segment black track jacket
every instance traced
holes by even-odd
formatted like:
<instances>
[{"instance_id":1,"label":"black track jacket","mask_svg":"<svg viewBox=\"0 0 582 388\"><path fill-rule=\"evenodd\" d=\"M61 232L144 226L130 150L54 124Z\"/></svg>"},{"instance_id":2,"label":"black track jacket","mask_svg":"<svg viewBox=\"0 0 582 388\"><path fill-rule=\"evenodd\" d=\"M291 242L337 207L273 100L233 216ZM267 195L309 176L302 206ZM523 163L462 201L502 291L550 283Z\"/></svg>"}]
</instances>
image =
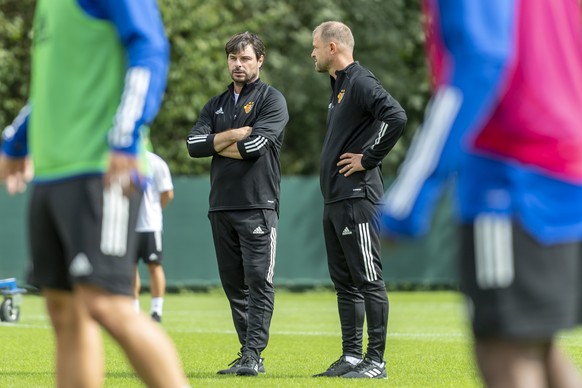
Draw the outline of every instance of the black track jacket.
<instances>
[{"instance_id":1,"label":"black track jacket","mask_svg":"<svg viewBox=\"0 0 582 388\"><path fill-rule=\"evenodd\" d=\"M379 203L384 192L381 164L383 159L393 147L401 135L407 120L406 114L400 105L382 86L373 74L356 61L343 70L336 72L337 78L330 77L332 90L327 119L327 130L320 158L320 180L321 190L326 204L352 198L367 198L375 203ZM343 153L363 154L362 165L366 170L356 172L348 177L341 175L337 165Z\"/></svg>"},{"instance_id":2,"label":"black track jacket","mask_svg":"<svg viewBox=\"0 0 582 388\"><path fill-rule=\"evenodd\" d=\"M278 211L281 179L279 155L283 139L284 128L289 119L286 102L282 94L274 88L258 80L244 86L236 104L234 98L234 85L230 84L225 92L210 99L203 109L198 120L187 137L188 153L193 157L205 157L212 156L211 171L210 211L256 209L273 209ZM236 144L243 160L229 158L218 155L213 146L214 134L242 126L252 126L252 133L246 138Z\"/></svg>"}]
</instances>

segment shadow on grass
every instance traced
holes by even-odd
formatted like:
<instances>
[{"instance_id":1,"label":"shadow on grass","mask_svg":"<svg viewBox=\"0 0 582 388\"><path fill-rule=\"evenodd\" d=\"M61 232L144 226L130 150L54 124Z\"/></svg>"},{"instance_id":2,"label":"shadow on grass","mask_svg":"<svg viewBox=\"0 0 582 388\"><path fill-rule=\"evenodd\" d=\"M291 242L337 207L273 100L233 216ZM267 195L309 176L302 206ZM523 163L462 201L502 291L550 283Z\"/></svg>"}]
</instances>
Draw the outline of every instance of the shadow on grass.
<instances>
[{"instance_id":1,"label":"shadow on grass","mask_svg":"<svg viewBox=\"0 0 582 388\"><path fill-rule=\"evenodd\" d=\"M22 377L20 376L29 377L33 376L44 377L49 377L54 376L54 372L53 371L41 372L19 371L10 371L0 370L0 382L2 377Z\"/></svg>"}]
</instances>

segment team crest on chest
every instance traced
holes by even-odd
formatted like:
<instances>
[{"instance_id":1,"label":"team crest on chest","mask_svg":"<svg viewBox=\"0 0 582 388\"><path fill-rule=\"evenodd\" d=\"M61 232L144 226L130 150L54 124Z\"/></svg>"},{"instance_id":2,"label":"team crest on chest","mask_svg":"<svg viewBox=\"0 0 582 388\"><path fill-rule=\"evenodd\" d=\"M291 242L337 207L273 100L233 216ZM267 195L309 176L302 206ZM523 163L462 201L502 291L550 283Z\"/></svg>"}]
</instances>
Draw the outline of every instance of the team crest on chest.
<instances>
[{"instance_id":1,"label":"team crest on chest","mask_svg":"<svg viewBox=\"0 0 582 388\"><path fill-rule=\"evenodd\" d=\"M246 114L248 114L252 110L254 106L254 102L247 102L249 103L245 104L243 108Z\"/></svg>"},{"instance_id":2,"label":"team crest on chest","mask_svg":"<svg viewBox=\"0 0 582 388\"><path fill-rule=\"evenodd\" d=\"M341 102L343 98L345 93L345 89L343 89L338 93L337 97L338 101L338 104L341 103Z\"/></svg>"}]
</instances>

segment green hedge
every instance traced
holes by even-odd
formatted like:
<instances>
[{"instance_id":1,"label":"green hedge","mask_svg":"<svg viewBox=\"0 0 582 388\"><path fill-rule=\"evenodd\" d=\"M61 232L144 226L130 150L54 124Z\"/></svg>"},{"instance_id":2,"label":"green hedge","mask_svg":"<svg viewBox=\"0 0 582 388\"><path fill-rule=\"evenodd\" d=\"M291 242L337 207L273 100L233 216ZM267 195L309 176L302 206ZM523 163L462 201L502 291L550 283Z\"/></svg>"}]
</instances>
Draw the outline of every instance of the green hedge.
<instances>
[{"instance_id":1,"label":"green hedge","mask_svg":"<svg viewBox=\"0 0 582 388\"><path fill-rule=\"evenodd\" d=\"M230 81L223 46L232 34L247 30L258 33L267 45L267 58L261 77L284 93L291 113L281 156L284 174L317 174L320 147L324 134L329 92L329 80L325 74L316 73L310 55L312 48L311 32L316 25L325 20L342 20L352 28L356 40L355 57L365 66L371 69L393 96L399 100L409 114L409 124L403 140L387 158L385 173L392 174L399 163L414 131L419 124L428 93L428 86L425 67L419 0L285 0L279 1L246 0L158 0L171 46L171 66L168 87L164 103L152 129L152 138L157 152L167 159L174 174L187 175L207 173L209 165L209 159L195 160L188 158L183 141L205 102L212 96L222 91ZM35 0L0 0L0 127L8 125L25 101L28 92L30 33Z\"/></svg>"}]
</instances>

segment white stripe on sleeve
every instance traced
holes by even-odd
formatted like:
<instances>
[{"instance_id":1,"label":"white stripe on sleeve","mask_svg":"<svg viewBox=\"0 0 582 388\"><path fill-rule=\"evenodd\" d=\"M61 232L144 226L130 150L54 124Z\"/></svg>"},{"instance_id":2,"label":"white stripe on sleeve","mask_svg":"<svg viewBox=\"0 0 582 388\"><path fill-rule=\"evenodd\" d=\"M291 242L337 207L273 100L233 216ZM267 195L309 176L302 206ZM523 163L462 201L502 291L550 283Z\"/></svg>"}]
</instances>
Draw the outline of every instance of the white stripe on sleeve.
<instances>
[{"instance_id":1,"label":"white stripe on sleeve","mask_svg":"<svg viewBox=\"0 0 582 388\"><path fill-rule=\"evenodd\" d=\"M253 141L245 142L244 144L246 152L249 153L253 151L257 151L258 150L267 144L268 140L262 136L258 136L258 137L252 140Z\"/></svg>"},{"instance_id":2,"label":"white stripe on sleeve","mask_svg":"<svg viewBox=\"0 0 582 388\"><path fill-rule=\"evenodd\" d=\"M409 151L396 180L385 195L384 202L385 211L396 218L405 218L409 215L422 187L422 185L435 169L440 158L446 141L461 104L462 96L460 90L450 87L440 89L429 108L427 118L423 128L415 135Z\"/></svg>"},{"instance_id":3,"label":"white stripe on sleeve","mask_svg":"<svg viewBox=\"0 0 582 388\"><path fill-rule=\"evenodd\" d=\"M388 129L388 124L384 122L382 122L382 124L378 133L378 135L374 142L374 143L372 146L373 149L375 145L379 144L382 139L386 133L387 127Z\"/></svg>"},{"instance_id":4,"label":"white stripe on sleeve","mask_svg":"<svg viewBox=\"0 0 582 388\"><path fill-rule=\"evenodd\" d=\"M189 136L187 140L187 142L188 144L203 143L205 142L208 136L209 135L195 135L193 136Z\"/></svg>"},{"instance_id":5,"label":"white stripe on sleeve","mask_svg":"<svg viewBox=\"0 0 582 388\"><path fill-rule=\"evenodd\" d=\"M151 75L149 69L141 67L134 67L127 70L125 81L125 87L121 102L114 120L114 124L109 136L110 143L118 147L129 147L132 143L134 130L137 122L143 115L147 95L150 83Z\"/></svg>"}]
</instances>

